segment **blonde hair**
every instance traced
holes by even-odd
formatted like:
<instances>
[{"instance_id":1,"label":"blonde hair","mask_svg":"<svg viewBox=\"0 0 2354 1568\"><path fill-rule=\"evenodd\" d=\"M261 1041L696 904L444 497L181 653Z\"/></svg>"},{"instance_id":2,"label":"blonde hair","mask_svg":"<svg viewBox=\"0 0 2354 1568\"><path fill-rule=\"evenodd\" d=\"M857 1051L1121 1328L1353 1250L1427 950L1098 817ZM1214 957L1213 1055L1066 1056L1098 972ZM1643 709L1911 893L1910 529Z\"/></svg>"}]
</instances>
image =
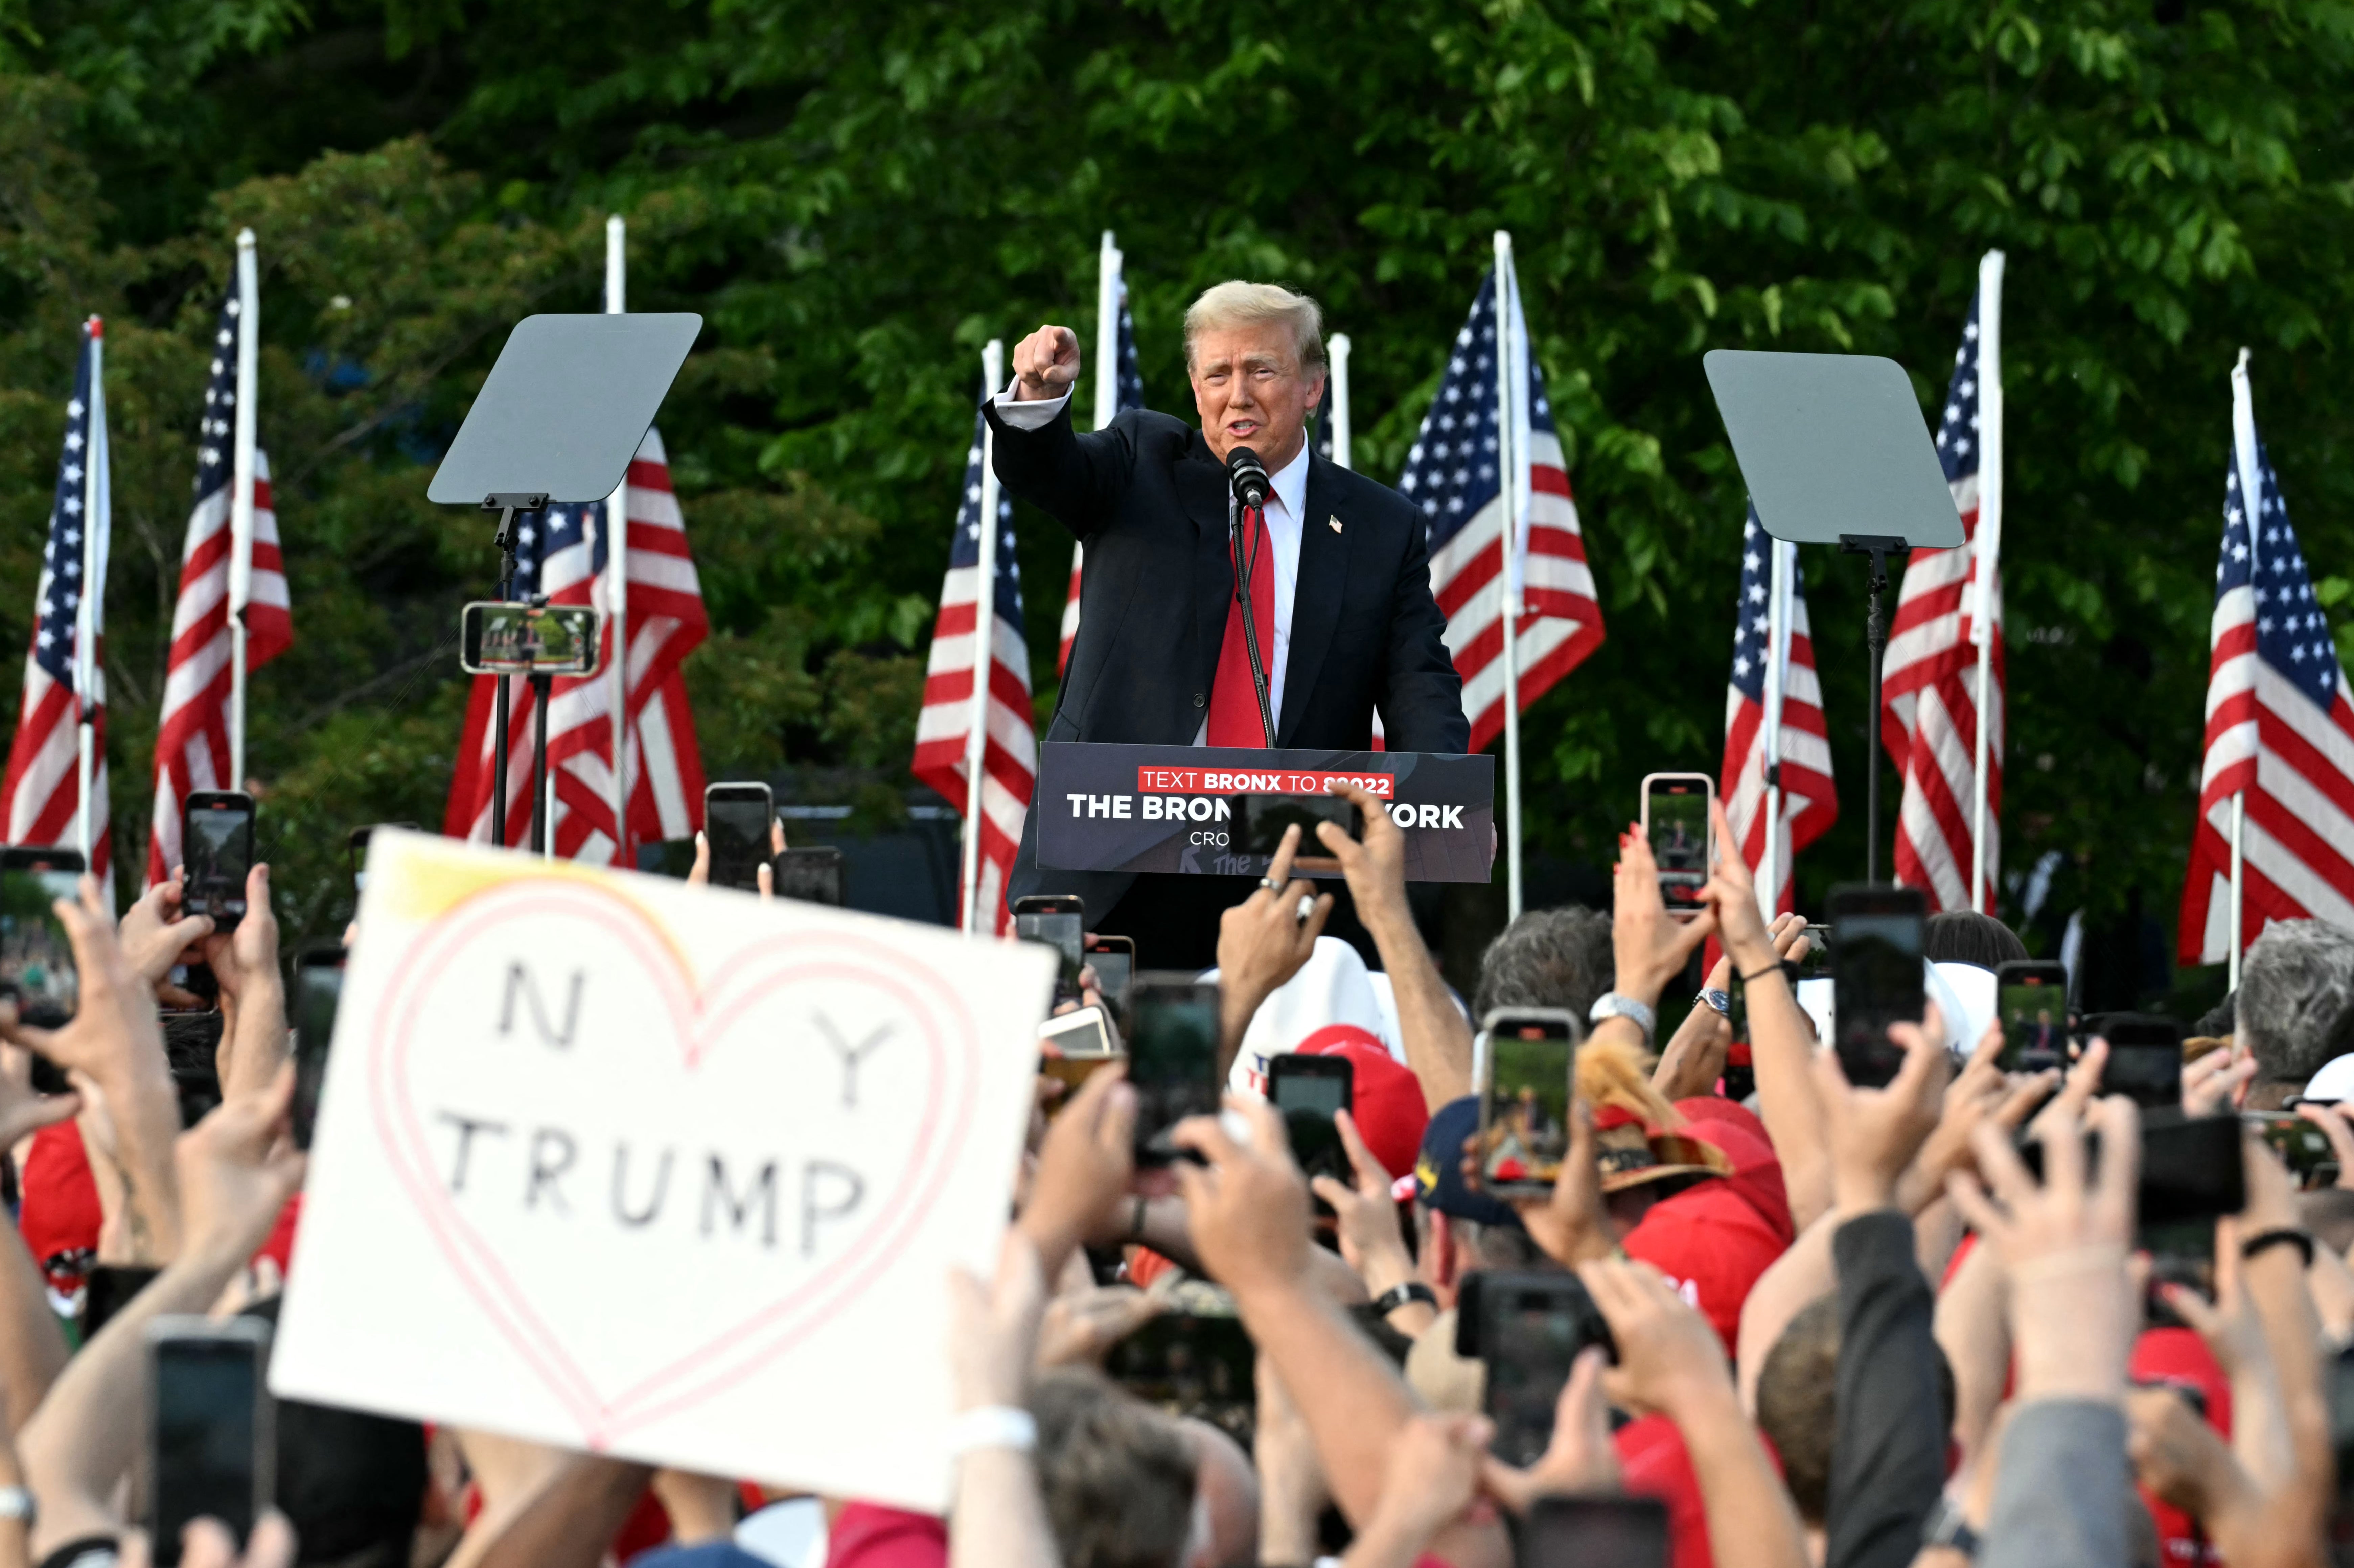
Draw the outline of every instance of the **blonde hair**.
<instances>
[{"instance_id":1,"label":"blonde hair","mask_svg":"<svg viewBox=\"0 0 2354 1568\"><path fill-rule=\"evenodd\" d=\"M1313 299L1277 285L1233 280L1208 288L1187 310L1183 324L1188 370L1193 369L1194 340L1203 333L1281 322L1289 325L1294 337L1300 368L1320 367L1326 362L1321 334L1321 309Z\"/></svg>"}]
</instances>

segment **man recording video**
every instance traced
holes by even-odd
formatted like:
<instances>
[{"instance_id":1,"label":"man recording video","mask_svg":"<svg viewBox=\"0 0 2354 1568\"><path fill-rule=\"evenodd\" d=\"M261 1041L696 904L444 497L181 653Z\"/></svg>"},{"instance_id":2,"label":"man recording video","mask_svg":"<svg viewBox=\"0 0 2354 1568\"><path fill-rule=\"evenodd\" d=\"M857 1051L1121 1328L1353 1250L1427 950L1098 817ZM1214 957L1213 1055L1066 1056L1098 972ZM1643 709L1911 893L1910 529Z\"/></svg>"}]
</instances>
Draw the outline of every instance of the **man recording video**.
<instances>
[{"instance_id":1,"label":"man recording video","mask_svg":"<svg viewBox=\"0 0 2354 1568\"><path fill-rule=\"evenodd\" d=\"M1014 381L989 407L997 474L1008 490L1067 526L1086 548L1081 622L1046 740L1265 747L1312 748L1365 749L1377 709L1391 748L1459 754L1469 743L1459 689L1429 583L1424 516L1398 493L1310 452L1307 427L1327 384L1320 309L1313 301L1277 286L1230 281L1206 291L1185 313L1186 358L1200 429L1153 410L1127 410L1101 432L1075 433L1067 404L1082 368L1078 339L1067 326L1044 325L1014 346ZM1135 877L1041 870L1031 813L1008 894L1077 893L1101 929L1133 932L1140 918L1209 937L1174 901L1218 908L1240 896L1225 878L1188 877L1155 889L1158 913L1116 908ZM1182 940L1151 960L1180 965L1195 957ZM1248 525L1237 494L1264 493L1264 508ZM1237 576L1249 584L1249 615L1239 613Z\"/></svg>"}]
</instances>

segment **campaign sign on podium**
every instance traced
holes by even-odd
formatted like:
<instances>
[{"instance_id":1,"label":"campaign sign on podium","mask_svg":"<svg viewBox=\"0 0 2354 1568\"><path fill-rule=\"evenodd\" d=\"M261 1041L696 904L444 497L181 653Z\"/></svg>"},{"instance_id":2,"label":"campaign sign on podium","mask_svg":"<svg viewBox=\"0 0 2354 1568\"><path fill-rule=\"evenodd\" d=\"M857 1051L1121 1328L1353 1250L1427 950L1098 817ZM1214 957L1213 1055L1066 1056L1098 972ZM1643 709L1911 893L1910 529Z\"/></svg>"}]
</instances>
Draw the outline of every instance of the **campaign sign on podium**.
<instances>
[{"instance_id":1,"label":"campaign sign on podium","mask_svg":"<svg viewBox=\"0 0 2354 1568\"><path fill-rule=\"evenodd\" d=\"M1484 755L1237 748L1055 742L1043 746L1040 777L1031 808L1038 820L1038 863L1053 869L1134 873L1264 875L1270 857L1242 848L1235 798L1245 794L1323 794L1329 780L1353 781L1376 796L1405 832L1407 881L1488 883L1493 861L1494 758ZM1337 869L1301 868L1301 874L1338 876Z\"/></svg>"},{"instance_id":2,"label":"campaign sign on podium","mask_svg":"<svg viewBox=\"0 0 2354 1568\"><path fill-rule=\"evenodd\" d=\"M339 1009L270 1385L278 1395L408 1416L685 1468L938 1511L950 1496L947 1282L952 1265L989 1276L1007 1217L1053 974L1053 954L894 920L465 846L439 837L380 830L371 841L359 929Z\"/></svg>"}]
</instances>

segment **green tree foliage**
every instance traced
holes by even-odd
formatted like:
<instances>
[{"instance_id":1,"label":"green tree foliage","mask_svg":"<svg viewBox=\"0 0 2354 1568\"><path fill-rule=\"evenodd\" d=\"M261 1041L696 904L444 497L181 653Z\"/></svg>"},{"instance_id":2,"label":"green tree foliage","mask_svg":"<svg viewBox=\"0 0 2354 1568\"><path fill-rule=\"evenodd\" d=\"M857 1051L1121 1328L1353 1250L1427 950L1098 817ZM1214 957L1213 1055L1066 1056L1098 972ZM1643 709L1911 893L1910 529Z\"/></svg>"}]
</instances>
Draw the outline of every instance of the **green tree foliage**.
<instances>
[{"instance_id":1,"label":"green tree foliage","mask_svg":"<svg viewBox=\"0 0 2354 1568\"><path fill-rule=\"evenodd\" d=\"M1887 353L1939 397L1982 250L2008 250L2009 865L2056 849L2090 865L2093 911L2171 914L2192 814L2232 359L2253 346L2261 418L2317 577L2354 653L2354 484L2342 352L2354 240L2354 125L2344 113L2354 18L2345 0L2056 0L2045 5L1714 6L1693 0L1410 0L1354 9L1298 0L1052 0L1015 8L945 0L849 7L807 0L19 0L0 8L0 290L13 307L0 347L1 491L0 634L19 635L74 318L94 308L127 321L117 362L116 812L134 859L202 346L238 223L260 230L267 260L265 438L279 466L301 641L258 685L255 769L303 806L306 833L387 814L436 821L462 696L440 647L455 606L489 574L479 520L423 506L421 474L515 313L591 306L601 214L631 215L633 307L699 309L709 325L663 422L718 630L691 673L713 770L817 768L831 789L899 781L984 342L1057 319L1091 342L1096 234L1113 228L1127 253L1149 399L1184 411L1178 315L1201 286L1236 273L1303 286L1353 338L1360 467L1396 474L1499 227L1511 228L1610 626L1608 644L1529 715L1534 841L1569 858L1602 861L1645 770L1717 768L1742 492L1699 368L1712 345ZM1845 810L1799 870L1805 893L1861 867L1864 748L1861 563L1812 551L1805 564ZM1066 547L1046 519L1020 516L1034 673L1047 707Z\"/></svg>"}]
</instances>

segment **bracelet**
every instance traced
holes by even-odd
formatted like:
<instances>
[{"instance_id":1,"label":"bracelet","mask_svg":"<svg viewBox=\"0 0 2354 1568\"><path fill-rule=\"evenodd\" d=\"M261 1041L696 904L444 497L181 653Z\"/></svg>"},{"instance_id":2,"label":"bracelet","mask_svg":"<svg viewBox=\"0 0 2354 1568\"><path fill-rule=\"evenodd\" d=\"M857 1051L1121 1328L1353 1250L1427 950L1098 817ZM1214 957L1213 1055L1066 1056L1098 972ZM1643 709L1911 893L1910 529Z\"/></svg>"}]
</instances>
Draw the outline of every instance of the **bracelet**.
<instances>
[{"instance_id":1,"label":"bracelet","mask_svg":"<svg viewBox=\"0 0 2354 1568\"><path fill-rule=\"evenodd\" d=\"M19 1521L28 1532L37 1520L37 1509L34 1494L23 1485L0 1488L0 1520Z\"/></svg>"},{"instance_id":2,"label":"bracelet","mask_svg":"<svg viewBox=\"0 0 2354 1568\"><path fill-rule=\"evenodd\" d=\"M1605 993L1593 1003L1589 1012L1588 1022L1598 1025L1611 1017L1624 1017L1638 1026L1648 1044L1655 1034L1655 1013L1651 1007L1638 1000L1613 991Z\"/></svg>"},{"instance_id":3,"label":"bracelet","mask_svg":"<svg viewBox=\"0 0 2354 1568\"><path fill-rule=\"evenodd\" d=\"M2260 1232L2245 1239L2239 1251L2243 1261L2253 1259L2260 1254L2275 1246L2292 1246L2300 1255L2303 1266L2310 1267L2315 1258L2315 1242L2310 1234L2299 1228L2280 1227Z\"/></svg>"},{"instance_id":4,"label":"bracelet","mask_svg":"<svg viewBox=\"0 0 2354 1568\"><path fill-rule=\"evenodd\" d=\"M1408 1280L1393 1287L1373 1300L1372 1307L1375 1315L1383 1317L1411 1302L1419 1302L1437 1309L1438 1304L1437 1295L1431 1287L1420 1281Z\"/></svg>"},{"instance_id":5,"label":"bracelet","mask_svg":"<svg viewBox=\"0 0 2354 1568\"><path fill-rule=\"evenodd\" d=\"M955 1415L948 1425L948 1445L950 1457L960 1457L979 1449L1002 1448L1025 1453L1035 1449L1037 1439L1037 1424L1029 1411L1015 1406L990 1405L966 1410Z\"/></svg>"},{"instance_id":6,"label":"bracelet","mask_svg":"<svg viewBox=\"0 0 2354 1568\"><path fill-rule=\"evenodd\" d=\"M1766 977L1770 974L1786 974L1782 961L1778 960L1752 973L1744 973L1739 976L1745 985Z\"/></svg>"}]
</instances>

